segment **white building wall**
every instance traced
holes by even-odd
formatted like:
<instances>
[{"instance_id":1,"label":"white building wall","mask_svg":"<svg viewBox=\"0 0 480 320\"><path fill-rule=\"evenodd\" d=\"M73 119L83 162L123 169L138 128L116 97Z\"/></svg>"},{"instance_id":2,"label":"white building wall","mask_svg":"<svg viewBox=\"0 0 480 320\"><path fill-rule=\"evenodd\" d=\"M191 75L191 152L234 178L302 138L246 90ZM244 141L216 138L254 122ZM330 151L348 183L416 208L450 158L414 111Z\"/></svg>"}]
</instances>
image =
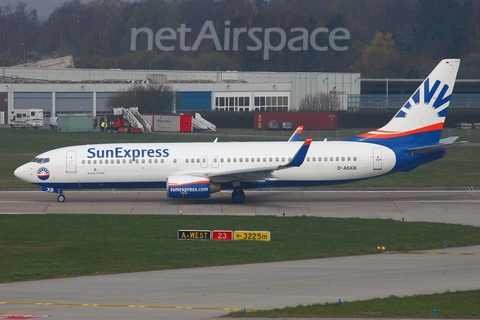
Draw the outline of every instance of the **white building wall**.
<instances>
[{"instance_id":1,"label":"white building wall","mask_svg":"<svg viewBox=\"0 0 480 320\"><path fill-rule=\"evenodd\" d=\"M207 83L177 83L171 84L177 91L212 91L212 107L219 92L249 91L254 98L256 92L262 92L274 94L275 91L289 91L289 109L295 109L303 97L320 92L328 92L339 95L343 109L347 109L347 94L360 94L360 73L275 72L245 72L158 70L108 70L86 69L52 69L14 68L1 68L1 75L5 84L5 91L9 91L9 111L13 106L14 92L51 92L54 98L56 93L63 92L91 92L93 101L94 93L107 92L116 92L121 89L126 89L135 81L146 81L148 74L165 74L169 82L177 80L186 81L211 81ZM21 78L28 79L32 82L41 82L45 81L48 83L12 83ZM124 83L112 83L123 79ZM55 99L53 99L53 110L55 110ZM248 83L239 83L234 81L245 81ZM231 83L219 82L221 81L231 81ZM102 81L104 83L89 83ZM97 109L92 104L91 109Z\"/></svg>"}]
</instances>

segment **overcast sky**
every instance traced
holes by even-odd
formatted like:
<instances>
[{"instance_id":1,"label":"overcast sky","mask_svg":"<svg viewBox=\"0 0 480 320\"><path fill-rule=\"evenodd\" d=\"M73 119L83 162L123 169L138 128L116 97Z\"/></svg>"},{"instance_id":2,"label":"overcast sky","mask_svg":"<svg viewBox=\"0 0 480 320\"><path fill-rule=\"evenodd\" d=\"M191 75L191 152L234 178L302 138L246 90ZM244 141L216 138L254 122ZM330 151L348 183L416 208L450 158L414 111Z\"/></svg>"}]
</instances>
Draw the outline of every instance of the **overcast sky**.
<instances>
[{"instance_id":1,"label":"overcast sky","mask_svg":"<svg viewBox=\"0 0 480 320\"><path fill-rule=\"evenodd\" d=\"M71 2L68 0L0 0L0 6L3 7L10 4L15 8L19 2L23 2L23 3L27 4L27 9L36 9L39 19L46 19L55 8L60 6L66 2ZM93 0L79 0L84 3L88 3ZM132 0L126 0L129 1L134 1Z\"/></svg>"}]
</instances>

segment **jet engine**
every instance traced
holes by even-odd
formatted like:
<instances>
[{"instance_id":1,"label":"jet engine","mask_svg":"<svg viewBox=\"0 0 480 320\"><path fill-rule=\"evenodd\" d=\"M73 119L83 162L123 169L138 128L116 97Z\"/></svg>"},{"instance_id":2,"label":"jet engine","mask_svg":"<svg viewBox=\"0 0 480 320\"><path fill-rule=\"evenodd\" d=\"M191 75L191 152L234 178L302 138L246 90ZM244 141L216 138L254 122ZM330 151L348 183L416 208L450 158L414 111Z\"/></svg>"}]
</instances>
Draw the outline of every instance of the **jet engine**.
<instances>
[{"instance_id":1,"label":"jet engine","mask_svg":"<svg viewBox=\"0 0 480 320\"><path fill-rule=\"evenodd\" d=\"M199 177L187 175L179 175L177 176L172 176L168 177L166 185L167 185L167 196L170 198L209 198L211 193L219 192L221 189L219 184L213 183L208 179L204 177Z\"/></svg>"}]
</instances>

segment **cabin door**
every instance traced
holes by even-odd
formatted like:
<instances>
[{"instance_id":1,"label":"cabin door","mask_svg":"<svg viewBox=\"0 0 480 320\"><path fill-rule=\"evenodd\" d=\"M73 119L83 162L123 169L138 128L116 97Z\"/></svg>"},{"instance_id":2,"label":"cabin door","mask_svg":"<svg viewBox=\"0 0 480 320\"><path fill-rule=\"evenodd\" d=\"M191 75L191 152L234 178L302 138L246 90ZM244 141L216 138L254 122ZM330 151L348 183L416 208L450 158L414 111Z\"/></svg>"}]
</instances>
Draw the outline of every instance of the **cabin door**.
<instances>
[{"instance_id":1,"label":"cabin door","mask_svg":"<svg viewBox=\"0 0 480 320\"><path fill-rule=\"evenodd\" d=\"M374 148L373 151L373 170L382 170L382 149L380 148Z\"/></svg>"},{"instance_id":2,"label":"cabin door","mask_svg":"<svg viewBox=\"0 0 480 320\"><path fill-rule=\"evenodd\" d=\"M76 167L76 151L67 151L66 156L66 173L75 173L77 172Z\"/></svg>"}]
</instances>

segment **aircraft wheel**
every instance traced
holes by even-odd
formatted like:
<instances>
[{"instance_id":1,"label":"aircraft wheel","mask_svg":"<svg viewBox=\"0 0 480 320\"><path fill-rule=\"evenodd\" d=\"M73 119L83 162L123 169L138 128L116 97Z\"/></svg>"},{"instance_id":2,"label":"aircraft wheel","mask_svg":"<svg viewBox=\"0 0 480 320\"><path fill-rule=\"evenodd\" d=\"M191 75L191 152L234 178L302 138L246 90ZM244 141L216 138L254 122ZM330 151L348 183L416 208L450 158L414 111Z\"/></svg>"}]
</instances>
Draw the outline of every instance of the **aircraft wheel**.
<instances>
[{"instance_id":1,"label":"aircraft wheel","mask_svg":"<svg viewBox=\"0 0 480 320\"><path fill-rule=\"evenodd\" d=\"M235 189L232 193L232 199L235 204L241 204L245 202L245 194L243 190L241 189Z\"/></svg>"},{"instance_id":2,"label":"aircraft wheel","mask_svg":"<svg viewBox=\"0 0 480 320\"><path fill-rule=\"evenodd\" d=\"M61 194L60 193L57 197L57 201L60 202L64 202L66 199L65 195Z\"/></svg>"}]
</instances>

